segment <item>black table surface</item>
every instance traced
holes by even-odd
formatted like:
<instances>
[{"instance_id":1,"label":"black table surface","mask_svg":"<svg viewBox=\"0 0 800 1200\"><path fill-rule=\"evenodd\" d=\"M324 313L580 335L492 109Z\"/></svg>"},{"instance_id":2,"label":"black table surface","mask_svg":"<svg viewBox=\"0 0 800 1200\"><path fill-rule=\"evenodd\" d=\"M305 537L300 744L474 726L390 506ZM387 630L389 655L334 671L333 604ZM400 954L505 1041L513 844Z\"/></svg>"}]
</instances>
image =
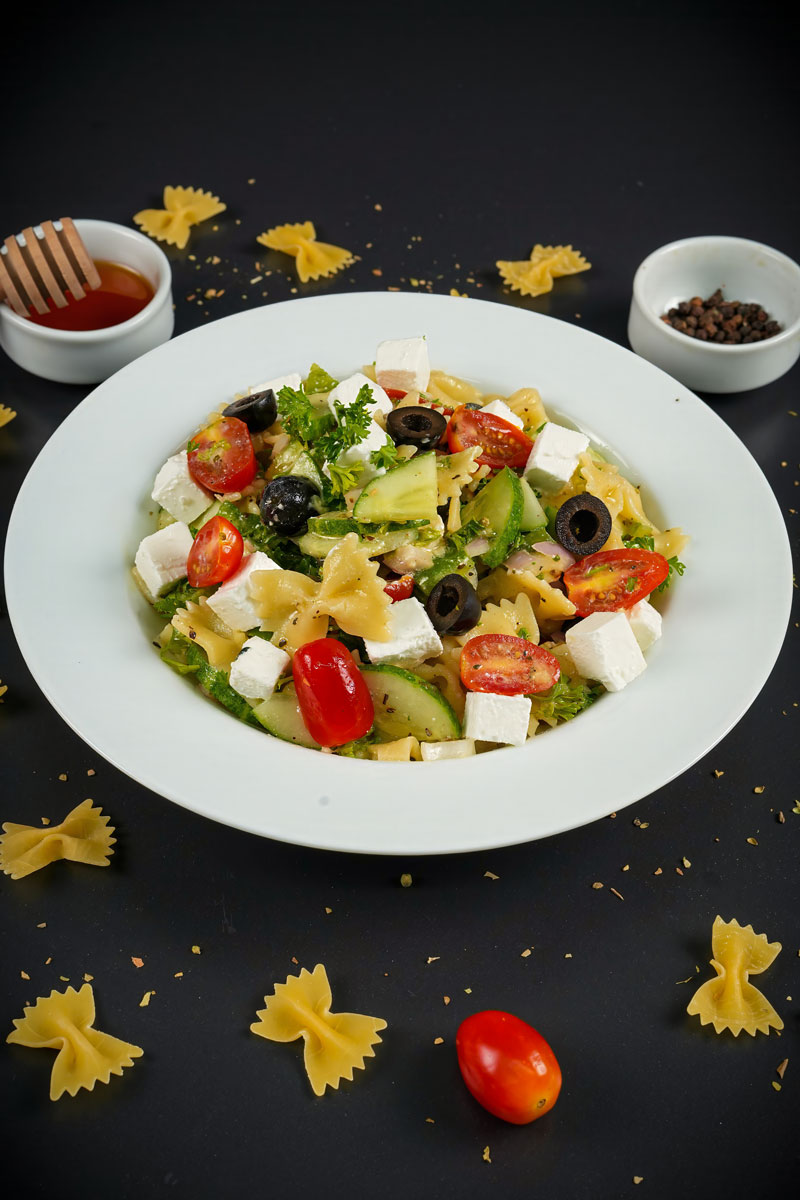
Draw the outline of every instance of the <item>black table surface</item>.
<instances>
[{"instance_id":1,"label":"black table surface","mask_svg":"<svg viewBox=\"0 0 800 1200\"><path fill-rule=\"evenodd\" d=\"M63 863L2 887L0 964L4 1031L34 997L93 975L99 1027L145 1047L145 1056L108 1086L49 1102L50 1054L2 1046L2 1178L12 1196L540 1196L573 1198L784 1195L797 1175L798 1018L800 999L797 611L770 681L735 730L680 778L617 815L547 841L458 857L384 858L325 853L262 840L194 816L121 775L81 741L49 706L22 662L3 606L0 617L2 819L39 824L90 796L110 814L119 838L108 870ZM158 205L164 184L196 185L222 196L228 211L195 231L185 252L171 249L178 334L234 312L299 295L391 288L459 292L572 321L624 345L632 274L647 252L675 238L714 231L756 238L799 258L796 41L766 11L719 5L551 6L280 7L233 2L213 8L145 4L20 12L6 28L3 235L62 213L130 223L135 210ZM365 1072L318 1100L304 1078L300 1048L256 1040L247 1028L276 980L320 961L329 969L335 1008L384 1016L389 1026ZM461 1085L453 1044L460 1021L484 1007L512 1011L541 1029L559 1055L565 1085L554 1111L530 1127L504 1125L477 1106ZM718 1036L684 1012L696 980L710 977L710 929L718 912L783 942L783 951L760 984L786 1021L782 1036ZM747 445L775 491L796 546L799 501L797 370L754 393L703 397ZM0 434L2 526L36 453L89 389L45 382L2 360L0 400L19 414ZM314 219L320 237L356 251L360 261L332 280L301 286L287 257L264 255L254 236L276 222ZM594 266L541 299L521 299L501 287L494 260L526 256L534 242L574 242ZM730 586L759 568L759 546L744 544ZM736 520L736 498L716 494L708 481L720 521ZM80 540L92 531L60 528L53 495L53 537ZM109 662L108 696L126 685ZM53 579L53 620L58 621L58 594L70 581ZM758 637L759 613L741 636ZM125 454L124 424L112 453Z\"/></svg>"}]
</instances>

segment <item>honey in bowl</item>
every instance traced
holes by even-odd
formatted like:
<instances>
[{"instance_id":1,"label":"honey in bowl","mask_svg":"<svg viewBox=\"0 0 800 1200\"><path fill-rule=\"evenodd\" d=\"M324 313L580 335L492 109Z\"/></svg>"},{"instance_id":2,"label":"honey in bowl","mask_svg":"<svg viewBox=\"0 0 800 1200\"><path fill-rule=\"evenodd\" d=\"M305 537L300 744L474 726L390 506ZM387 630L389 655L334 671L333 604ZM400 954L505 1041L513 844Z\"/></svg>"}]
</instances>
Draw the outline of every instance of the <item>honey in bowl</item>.
<instances>
[{"instance_id":1,"label":"honey in bowl","mask_svg":"<svg viewBox=\"0 0 800 1200\"><path fill-rule=\"evenodd\" d=\"M144 276L131 268L119 263L103 260L94 260L101 280L100 286L92 291L87 288L85 298L76 301L67 290L68 305L59 309L49 298L50 312L41 315L32 309L30 313L30 321L52 329L68 331L90 331L114 326L128 320L142 310L154 296L154 288Z\"/></svg>"}]
</instances>

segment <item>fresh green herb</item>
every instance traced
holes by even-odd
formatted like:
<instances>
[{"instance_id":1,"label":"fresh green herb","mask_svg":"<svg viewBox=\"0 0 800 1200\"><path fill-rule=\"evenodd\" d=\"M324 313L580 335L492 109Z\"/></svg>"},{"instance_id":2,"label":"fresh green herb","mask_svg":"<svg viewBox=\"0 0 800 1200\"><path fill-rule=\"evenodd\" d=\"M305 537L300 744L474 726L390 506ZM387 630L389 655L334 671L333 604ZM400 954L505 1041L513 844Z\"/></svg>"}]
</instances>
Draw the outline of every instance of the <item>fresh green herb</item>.
<instances>
[{"instance_id":1,"label":"fresh green herb","mask_svg":"<svg viewBox=\"0 0 800 1200\"><path fill-rule=\"evenodd\" d=\"M349 466L341 466L331 461L327 467L329 474L328 494L323 493L323 500L333 499L342 497L345 493L357 485L364 468L359 462Z\"/></svg>"},{"instance_id":2,"label":"fresh green herb","mask_svg":"<svg viewBox=\"0 0 800 1200\"><path fill-rule=\"evenodd\" d=\"M687 568L675 555L667 559L669 573L665 580L654 590L653 594L658 594L666 590L671 584L675 575L682 576ZM627 547L639 547L654 552L655 548L654 536L648 535L640 535L638 536L623 537L623 544ZM639 524L638 528L648 528Z\"/></svg>"},{"instance_id":3,"label":"fresh green herb","mask_svg":"<svg viewBox=\"0 0 800 1200\"><path fill-rule=\"evenodd\" d=\"M397 447L390 439L382 446L371 453L370 458L371 462L378 468L388 470L397 465Z\"/></svg>"},{"instance_id":4,"label":"fresh green herb","mask_svg":"<svg viewBox=\"0 0 800 1200\"><path fill-rule=\"evenodd\" d=\"M255 548L271 554L276 541L276 535L266 527L259 516L242 512L232 503L228 501L223 501L218 510L218 515L226 519L237 528L243 537L250 541Z\"/></svg>"},{"instance_id":5,"label":"fresh green herb","mask_svg":"<svg viewBox=\"0 0 800 1200\"><path fill-rule=\"evenodd\" d=\"M187 445L187 453L191 453L199 449L199 443L195 438L191 438Z\"/></svg>"},{"instance_id":6,"label":"fresh green herb","mask_svg":"<svg viewBox=\"0 0 800 1200\"><path fill-rule=\"evenodd\" d=\"M301 442L305 447L309 444L315 428L315 421L316 411L302 387L296 390L287 386L280 389L276 398L279 416L284 431L291 437Z\"/></svg>"},{"instance_id":7,"label":"fresh green herb","mask_svg":"<svg viewBox=\"0 0 800 1200\"><path fill-rule=\"evenodd\" d=\"M517 636L518 636L527 640L530 640L530 634L526 627L519 627Z\"/></svg>"},{"instance_id":8,"label":"fresh green herb","mask_svg":"<svg viewBox=\"0 0 800 1200\"><path fill-rule=\"evenodd\" d=\"M198 451L197 456L198 461L202 463L215 462L222 457L223 454L231 448L231 444L226 438L221 438L210 445Z\"/></svg>"},{"instance_id":9,"label":"fresh green herb","mask_svg":"<svg viewBox=\"0 0 800 1200\"><path fill-rule=\"evenodd\" d=\"M521 532L514 538L509 548L507 557L516 551L522 549L531 551L537 542L550 541L548 530L546 526L540 526L533 530Z\"/></svg>"},{"instance_id":10,"label":"fresh green herb","mask_svg":"<svg viewBox=\"0 0 800 1200\"><path fill-rule=\"evenodd\" d=\"M483 535L485 531L483 525L476 519L472 519L455 532L448 534L447 538L448 548L459 554L465 553L465 547L475 538Z\"/></svg>"},{"instance_id":11,"label":"fresh green herb","mask_svg":"<svg viewBox=\"0 0 800 1200\"><path fill-rule=\"evenodd\" d=\"M565 721L571 719L594 702L603 691L602 685L597 684L593 685L579 678L570 679L563 672L558 681L551 689L531 696L531 715L543 721Z\"/></svg>"},{"instance_id":12,"label":"fresh green herb","mask_svg":"<svg viewBox=\"0 0 800 1200\"><path fill-rule=\"evenodd\" d=\"M313 363L309 370L308 375L302 388L307 395L312 395L332 391L337 385L338 381L331 376L321 367L317 363Z\"/></svg>"},{"instance_id":13,"label":"fresh green herb","mask_svg":"<svg viewBox=\"0 0 800 1200\"><path fill-rule=\"evenodd\" d=\"M341 756L353 758L365 759L369 757L369 747L377 742L377 735L375 731L371 731L358 740L349 742L336 748L335 753Z\"/></svg>"},{"instance_id":14,"label":"fresh green herb","mask_svg":"<svg viewBox=\"0 0 800 1200\"><path fill-rule=\"evenodd\" d=\"M548 535L554 542L558 540L555 527L555 522L558 509L549 505L545 505L544 509L547 522L547 529Z\"/></svg>"},{"instance_id":15,"label":"fresh green herb","mask_svg":"<svg viewBox=\"0 0 800 1200\"><path fill-rule=\"evenodd\" d=\"M184 608L189 601L196 602L202 597L209 595L213 589L209 588L199 588L190 586L184 579L167 593L156 600L153 606L156 612L170 620L180 608Z\"/></svg>"},{"instance_id":16,"label":"fresh green herb","mask_svg":"<svg viewBox=\"0 0 800 1200\"><path fill-rule=\"evenodd\" d=\"M372 400L372 392L369 385L364 385L353 402L345 406L335 400L334 406L337 423L335 427L318 437L314 446L315 457L319 460L335 463L342 453L362 442L368 434L371 421L370 404Z\"/></svg>"},{"instance_id":17,"label":"fresh green herb","mask_svg":"<svg viewBox=\"0 0 800 1200\"><path fill-rule=\"evenodd\" d=\"M626 582L626 592L633 592L637 586L639 581L637 576L631 576Z\"/></svg>"},{"instance_id":18,"label":"fresh green herb","mask_svg":"<svg viewBox=\"0 0 800 1200\"><path fill-rule=\"evenodd\" d=\"M199 668L198 662L189 662L188 651L191 646L190 640L173 628L171 634L170 641L160 650L160 656L162 660L180 675L195 673Z\"/></svg>"},{"instance_id":19,"label":"fresh green herb","mask_svg":"<svg viewBox=\"0 0 800 1200\"><path fill-rule=\"evenodd\" d=\"M539 434L549 422L548 420L543 421L535 431L535 435Z\"/></svg>"}]
</instances>

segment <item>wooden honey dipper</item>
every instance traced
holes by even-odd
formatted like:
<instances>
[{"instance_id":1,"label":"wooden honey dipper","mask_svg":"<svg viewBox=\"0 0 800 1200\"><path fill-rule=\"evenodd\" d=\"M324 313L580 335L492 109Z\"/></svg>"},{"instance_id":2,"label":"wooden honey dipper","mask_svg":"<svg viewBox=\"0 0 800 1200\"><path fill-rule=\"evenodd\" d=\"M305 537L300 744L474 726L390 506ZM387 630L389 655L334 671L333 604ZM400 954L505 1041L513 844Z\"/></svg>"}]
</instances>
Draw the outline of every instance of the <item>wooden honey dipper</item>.
<instances>
[{"instance_id":1,"label":"wooden honey dipper","mask_svg":"<svg viewBox=\"0 0 800 1200\"><path fill-rule=\"evenodd\" d=\"M32 306L39 315L49 313L48 297L61 309L70 303L64 293L68 291L74 300L84 299L87 287L92 291L100 286L101 280L96 267L71 218L61 218L58 222L44 221L40 227L43 236L38 236L33 227L26 227L19 236L7 236L0 251L0 296L20 317L28 317Z\"/></svg>"}]
</instances>

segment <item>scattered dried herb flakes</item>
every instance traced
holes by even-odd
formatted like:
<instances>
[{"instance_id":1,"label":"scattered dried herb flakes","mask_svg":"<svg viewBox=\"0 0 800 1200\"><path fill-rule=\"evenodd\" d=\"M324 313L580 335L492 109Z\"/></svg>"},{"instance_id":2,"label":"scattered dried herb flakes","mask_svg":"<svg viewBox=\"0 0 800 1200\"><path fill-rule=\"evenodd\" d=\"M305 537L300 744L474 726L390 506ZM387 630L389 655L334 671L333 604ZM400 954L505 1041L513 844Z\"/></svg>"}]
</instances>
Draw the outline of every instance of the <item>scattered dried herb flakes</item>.
<instances>
[{"instance_id":1,"label":"scattered dried herb flakes","mask_svg":"<svg viewBox=\"0 0 800 1200\"><path fill-rule=\"evenodd\" d=\"M622 901L624 901L624 897L615 887L610 887L610 891L618 898Z\"/></svg>"},{"instance_id":2,"label":"scattered dried herb flakes","mask_svg":"<svg viewBox=\"0 0 800 1200\"><path fill-rule=\"evenodd\" d=\"M94 976L88 973L83 973L83 982L93 982Z\"/></svg>"},{"instance_id":3,"label":"scattered dried herb flakes","mask_svg":"<svg viewBox=\"0 0 800 1200\"><path fill-rule=\"evenodd\" d=\"M435 1120L432 1118L428 1117L424 1119L426 1123L435 1124Z\"/></svg>"},{"instance_id":4,"label":"scattered dried herb flakes","mask_svg":"<svg viewBox=\"0 0 800 1200\"><path fill-rule=\"evenodd\" d=\"M687 869L691 868L691 863L686 856L682 856L682 862L683 866Z\"/></svg>"},{"instance_id":5,"label":"scattered dried herb flakes","mask_svg":"<svg viewBox=\"0 0 800 1200\"><path fill-rule=\"evenodd\" d=\"M97 774L94 768L88 768L86 772L87 776L89 777L93 777Z\"/></svg>"},{"instance_id":6,"label":"scattered dried herb flakes","mask_svg":"<svg viewBox=\"0 0 800 1200\"><path fill-rule=\"evenodd\" d=\"M66 782L68 779L68 775L65 773L61 773L58 777L59 781Z\"/></svg>"},{"instance_id":7,"label":"scattered dried herb flakes","mask_svg":"<svg viewBox=\"0 0 800 1200\"><path fill-rule=\"evenodd\" d=\"M788 1058L786 1058L776 1067L776 1072L782 1080L788 1064Z\"/></svg>"},{"instance_id":8,"label":"scattered dried herb flakes","mask_svg":"<svg viewBox=\"0 0 800 1200\"><path fill-rule=\"evenodd\" d=\"M144 964L144 960L141 958L132 956L131 959L132 964L137 968L142 968Z\"/></svg>"},{"instance_id":9,"label":"scattered dried herb flakes","mask_svg":"<svg viewBox=\"0 0 800 1200\"><path fill-rule=\"evenodd\" d=\"M746 839L748 843L754 846L756 846L759 844L756 838L754 837L749 837Z\"/></svg>"},{"instance_id":10,"label":"scattered dried herb flakes","mask_svg":"<svg viewBox=\"0 0 800 1200\"><path fill-rule=\"evenodd\" d=\"M152 996L155 995L155 990L149 990L144 993L142 998L139 1003L139 1007L148 1007Z\"/></svg>"},{"instance_id":11,"label":"scattered dried herb flakes","mask_svg":"<svg viewBox=\"0 0 800 1200\"><path fill-rule=\"evenodd\" d=\"M712 773L714 777L719 778L723 776L725 772L722 770L715 769Z\"/></svg>"},{"instance_id":12,"label":"scattered dried herb flakes","mask_svg":"<svg viewBox=\"0 0 800 1200\"><path fill-rule=\"evenodd\" d=\"M782 824L785 823L785 816L782 810L777 812L776 818L778 822Z\"/></svg>"},{"instance_id":13,"label":"scattered dried herb flakes","mask_svg":"<svg viewBox=\"0 0 800 1200\"><path fill-rule=\"evenodd\" d=\"M488 870L484 872L484 877L493 880L498 880L500 876Z\"/></svg>"},{"instance_id":14,"label":"scattered dried herb flakes","mask_svg":"<svg viewBox=\"0 0 800 1200\"><path fill-rule=\"evenodd\" d=\"M630 867L629 863L622 866L621 871L625 872L629 871Z\"/></svg>"},{"instance_id":15,"label":"scattered dried herb flakes","mask_svg":"<svg viewBox=\"0 0 800 1200\"><path fill-rule=\"evenodd\" d=\"M642 821L638 818L634 818L632 823L636 826L641 829L645 829L649 827L649 822Z\"/></svg>"},{"instance_id":16,"label":"scattered dried herb flakes","mask_svg":"<svg viewBox=\"0 0 800 1200\"><path fill-rule=\"evenodd\" d=\"M482 1155L483 1161L491 1164L492 1161L490 1153L490 1146L486 1145L483 1150Z\"/></svg>"},{"instance_id":17,"label":"scattered dried herb flakes","mask_svg":"<svg viewBox=\"0 0 800 1200\"><path fill-rule=\"evenodd\" d=\"M179 979L177 978L182 978L184 974L184 972L180 971L174 973L174 978Z\"/></svg>"},{"instance_id":18,"label":"scattered dried herb flakes","mask_svg":"<svg viewBox=\"0 0 800 1200\"><path fill-rule=\"evenodd\" d=\"M202 953L201 949L199 945L192 945L191 952L196 955L200 955ZM292 961L296 961L294 958Z\"/></svg>"},{"instance_id":19,"label":"scattered dried herb flakes","mask_svg":"<svg viewBox=\"0 0 800 1200\"><path fill-rule=\"evenodd\" d=\"M467 986L464 990L465 994L471 995L472 993L472 988ZM798 956L800 956L800 951L798 951Z\"/></svg>"},{"instance_id":20,"label":"scattered dried herb flakes","mask_svg":"<svg viewBox=\"0 0 800 1200\"><path fill-rule=\"evenodd\" d=\"M571 952L566 952L564 956L565 959L572 959L573 956Z\"/></svg>"},{"instance_id":21,"label":"scattered dried herb flakes","mask_svg":"<svg viewBox=\"0 0 800 1200\"><path fill-rule=\"evenodd\" d=\"M413 876L409 873L403 873L400 877L400 883L403 888L407 888L412 886L413 880Z\"/></svg>"},{"instance_id":22,"label":"scattered dried herb flakes","mask_svg":"<svg viewBox=\"0 0 800 1200\"><path fill-rule=\"evenodd\" d=\"M434 1040L434 1045L439 1045L444 1043L444 1039L441 1037L436 1037Z\"/></svg>"},{"instance_id":23,"label":"scattered dried herb flakes","mask_svg":"<svg viewBox=\"0 0 800 1200\"><path fill-rule=\"evenodd\" d=\"M40 817L42 825L47 826L51 824L50 818L44 817Z\"/></svg>"},{"instance_id":24,"label":"scattered dried herb flakes","mask_svg":"<svg viewBox=\"0 0 800 1200\"><path fill-rule=\"evenodd\" d=\"M661 875L662 873L662 869L663 868L659 867L654 870L653 874L656 875Z\"/></svg>"},{"instance_id":25,"label":"scattered dried herb flakes","mask_svg":"<svg viewBox=\"0 0 800 1200\"><path fill-rule=\"evenodd\" d=\"M637 1185L643 1182L644 1177L643 1177L635 1175L633 1177L633 1183Z\"/></svg>"},{"instance_id":26,"label":"scattered dried herb flakes","mask_svg":"<svg viewBox=\"0 0 800 1200\"><path fill-rule=\"evenodd\" d=\"M23 980L30 980L30 975L23 970L20 970L20 975Z\"/></svg>"},{"instance_id":27,"label":"scattered dried herb flakes","mask_svg":"<svg viewBox=\"0 0 800 1200\"><path fill-rule=\"evenodd\" d=\"M592 888L596 890L602 889L604 885L602 884L604 883L597 881L599 882L593 882L592 884Z\"/></svg>"},{"instance_id":28,"label":"scattered dried herb flakes","mask_svg":"<svg viewBox=\"0 0 800 1200\"><path fill-rule=\"evenodd\" d=\"M780 1093L782 1086L780 1083L776 1081L772 1081L772 1085L773 1089Z\"/></svg>"},{"instance_id":29,"label":"scattered dried herb flakes","mask_svg":"<svg viewBox=\"0 0 800 1200\"><path fill-rule=\"evenodd\" d=\"M443 995L442 999L445 1006L449 1005L451 1002L451 997L448 995Z\"/></svg>"},{"instance_id":30,"label":"scattered dried herb flakes","mask_svg":"<svg viewBox=\"0 0 800 1200\"><path fill-rule=\"evenodd\" d=\"M325 908L325 913L330 915L333 911L331 907L327 906Z\"/></svg>"},{"instance_id":31,"label":"scattered dried herb flakes","mask_svg":"<svg viewBox=\"0 0 800 1200\"><path fill-rule=\"evenodd\" d=\"M531 950L530 948L526 948L521 952L520 956L524 958L528 958L531 954Z\"/></svg>"},{"instance_id":32,"label":"scattered dried herb flakes","mask_svg":"<svg viewBox=\"0 0 800 1200\"><path fill-rule=\"evenodd\" d=\"M440 956L429 956L426 961L428 965L436 961L440 961Z\"/></svg>"},{"instance_id":33,"label":"scattered dried herb flakes","mask_svg":"<svg viewBox=\"0 0 800 1200\"><path fill-rule=\"evenodd\" d=\"M764 793L765 789L765 785L758 785L753 787L753 792L756 794L760 794Z\"/></svg>"},{"instance_id":34,"label":"scattered dried herb flakes","mask_svg":"<svg viewBox=\"0 0 800 1200\"><path fill-rule=\"evenodd\" d=\"M36 925L36 927L40 929L46 928L47 924L46 922L42 922Z\"/></svg>"}]
</instances>

